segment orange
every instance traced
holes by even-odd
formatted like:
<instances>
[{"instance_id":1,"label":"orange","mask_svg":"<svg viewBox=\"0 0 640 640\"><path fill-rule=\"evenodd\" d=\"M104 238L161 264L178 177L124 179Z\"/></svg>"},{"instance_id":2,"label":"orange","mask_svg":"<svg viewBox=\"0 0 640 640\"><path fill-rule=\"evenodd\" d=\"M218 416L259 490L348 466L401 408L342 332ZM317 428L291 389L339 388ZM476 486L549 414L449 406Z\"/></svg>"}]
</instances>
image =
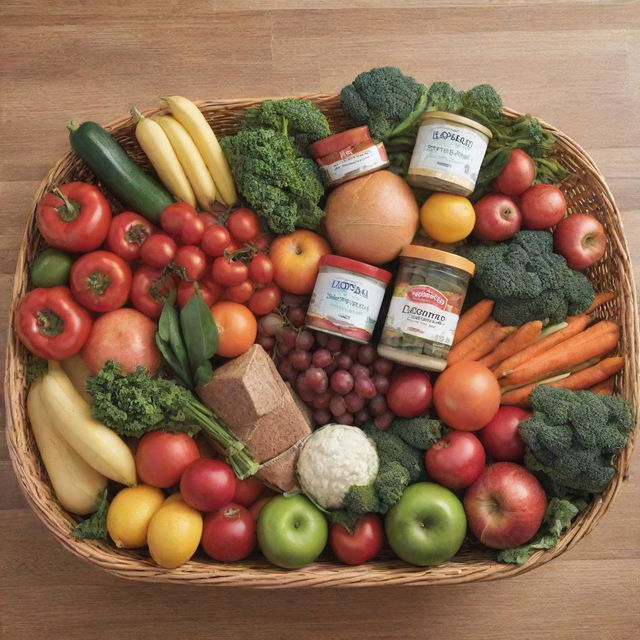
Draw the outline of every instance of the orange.
<instances>
[{"instance_id":1,"label":"orange","mask_svg":"<svg viewBox=\"0 0 640 640\"><path fill-rule=\"evenodd\" d=\"M224 357L231 358L238 356L248 350L255 341L257 333L257 321L253 313L244 305L230 301L223 301L215 304L210 308L217 326L219 337L219 342L217 354Z\"/></svg>"},{"instance_id":2,"label":"orange","mask_svg":"<svg viewBox=\"0 0 640 640\"><path fill-rule=\"evenodd\" d=\"M466 197L445 193L434 193L425 201L420 210L420 219L423 230L435 241L445 243L454 243L467 237L473 230L475 223L475 212L472 204Z\"/></svg>"}]
</instances>

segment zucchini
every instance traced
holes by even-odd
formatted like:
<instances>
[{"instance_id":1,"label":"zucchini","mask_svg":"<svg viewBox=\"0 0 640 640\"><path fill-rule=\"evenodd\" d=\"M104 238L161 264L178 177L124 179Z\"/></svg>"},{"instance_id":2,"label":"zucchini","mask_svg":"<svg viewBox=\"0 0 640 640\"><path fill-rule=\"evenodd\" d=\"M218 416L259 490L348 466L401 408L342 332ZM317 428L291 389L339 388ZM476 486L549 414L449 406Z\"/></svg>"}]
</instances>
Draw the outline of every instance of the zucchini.
<instances>
[{"instance_id":1,"label":"zucchini","mask_svg":"<svg viewBox=\"0 0 640 640\"><path fill-rule=\"evenodd\" d=\"M70 132L70 141L72 149L90 168L101 182L118 198L130 208L155 223L159 223L161 212L174 201L168 192L138 166L112 136L95 122L87 121L78 126L72 122L67 125Z\"/></svg>"}]
</instances>

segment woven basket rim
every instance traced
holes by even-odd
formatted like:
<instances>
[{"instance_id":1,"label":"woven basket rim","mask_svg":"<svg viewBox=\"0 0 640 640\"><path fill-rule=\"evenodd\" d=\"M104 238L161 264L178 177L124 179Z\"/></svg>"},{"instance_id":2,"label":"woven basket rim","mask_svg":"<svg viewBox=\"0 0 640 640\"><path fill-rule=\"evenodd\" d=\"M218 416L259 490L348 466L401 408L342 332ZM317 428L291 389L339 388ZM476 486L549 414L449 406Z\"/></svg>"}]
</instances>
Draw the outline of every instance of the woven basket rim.
<instances>
[{"instance_id":1,"label":"woven basket rim","mask_svg":"<svg viewBox=\"0 0 640 640\"><path fill-rule=\"evenodd\" d=\"M17 260L7 334L7 347L5 357L5 376L6 436L10 458L21 490L32 509L61 544L75 555L112 573L128 579L153 582L186 583L211 586L265 588L341 586L414 585L453 584L488 580L517 575L543 565L570 549L594 528L606 511L626 478L637 428L617 461L618 472L604 493L584 512L579 516L554 549L536 552L521 566L502 564L489 560L478 568L457 558L442 565L428 568L415 567L395 560L383 561L354 567L319 561L296 571L282 570L262 562L258 567L250 560L234 565L224 565L193 560L176 570L161 569L148 558L142 558L134 553L118 550L105 543L75 540L69 531L75 521L58 506L57 511L51 509L51 491L47 481L33 483L23 470L30 451L20 451L12 438L22 417L15 413L20 408L24 414L24 402L17 404L16 399L24 399L24 381L19 366L16 341L13 330L13 316L16 303L23 290L19 275L26 271L31 226L36 205L55 172L75 156L70 150L56 162L38 185L25 226ZM640 336L635 284L626 238L622 230L622 220L613 195L592 158L581 146L559 129L541 120L541 124L577 155L585 168L601 190L621 230L620 237L616 238L616 250L625 267L626 292L631 310L631 322L624 327L632 353L625 353L627 369L637 372ZM195 103L207 113L225 109L243 109L271 98L263 97L251 99L199 100ZM336 101L336 94L317 93L293 96L309 99L322 106ZM111 131L131 122L130 115L112 120L104 127ZM638 376L631 378L630 398L638 398ZM153 107L141 111L146 116L165 111L164 107ZM504 113L510 117L519 117L524 114L506 107Z\"/></svg>"}]
</instances>

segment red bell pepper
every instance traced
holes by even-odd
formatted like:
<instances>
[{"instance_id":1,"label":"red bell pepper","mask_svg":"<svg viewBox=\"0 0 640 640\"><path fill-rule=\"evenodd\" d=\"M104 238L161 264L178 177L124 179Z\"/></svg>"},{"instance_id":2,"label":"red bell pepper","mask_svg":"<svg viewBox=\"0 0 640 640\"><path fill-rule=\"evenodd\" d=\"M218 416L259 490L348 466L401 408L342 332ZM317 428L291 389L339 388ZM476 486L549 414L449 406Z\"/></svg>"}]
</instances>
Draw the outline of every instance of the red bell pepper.
<instances>
[{"instance_id":1,"label":"red bell pepper","mask_svg":"<svg viewBox=\"0 0 640 640\"><path fill-rule=\"evenodd\" d=\"M37 224L42 235L49 244L56 248L72 252L87 252L98 248L105 241L111 221L111 208L103 194L93 185L81 182L71 182L63 185L46 194L39 204L37 211Z\"/></svg>"},{"instance_id":2,"label":"red bell pepper","mask_svg":"<svg viewBox=\"0 0 640 640\"><path fill-rule=\"evenodd\" d=\"M49 288L36 288L25 295L19 303L15 316L15 326L18 337L29 350L37 356L50 360L63 360L78 353L88 338L92 324L91 315L74 300L68 286L57 286Z\"/></svg>"}]
</instances>

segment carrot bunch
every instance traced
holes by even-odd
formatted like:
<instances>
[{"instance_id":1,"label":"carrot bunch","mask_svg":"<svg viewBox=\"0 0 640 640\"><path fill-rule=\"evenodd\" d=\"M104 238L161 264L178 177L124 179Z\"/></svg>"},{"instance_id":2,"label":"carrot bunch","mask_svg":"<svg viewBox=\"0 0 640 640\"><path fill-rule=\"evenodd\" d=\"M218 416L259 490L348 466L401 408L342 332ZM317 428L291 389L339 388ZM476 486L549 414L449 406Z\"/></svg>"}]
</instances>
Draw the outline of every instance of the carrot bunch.
<instances>
[{"instance_id":1,"label":"carrot bunch","mask_svg":"<svg viewBox=\"0 0 640 640\"><path fill-rule=\"evenodd\" d=\"M479 302L461 316L448 360L449 365L466 360L477 361L492 369L503 389L501 403L529 407L529 394L538 383L570 389L590 389L598 393L613 393L614 375L624 367L624 357L604 357L616 348L620 335L620 327L616 322L604 320L591 324L592 318L587 314L611 300L615 294L604 293L598 295L592 306L583 314L567 318L567 322L545 329L541 321L532 321L517 328L502 326L491 317L493 301L486 299Z\"/></svg>"}]
</instances>

